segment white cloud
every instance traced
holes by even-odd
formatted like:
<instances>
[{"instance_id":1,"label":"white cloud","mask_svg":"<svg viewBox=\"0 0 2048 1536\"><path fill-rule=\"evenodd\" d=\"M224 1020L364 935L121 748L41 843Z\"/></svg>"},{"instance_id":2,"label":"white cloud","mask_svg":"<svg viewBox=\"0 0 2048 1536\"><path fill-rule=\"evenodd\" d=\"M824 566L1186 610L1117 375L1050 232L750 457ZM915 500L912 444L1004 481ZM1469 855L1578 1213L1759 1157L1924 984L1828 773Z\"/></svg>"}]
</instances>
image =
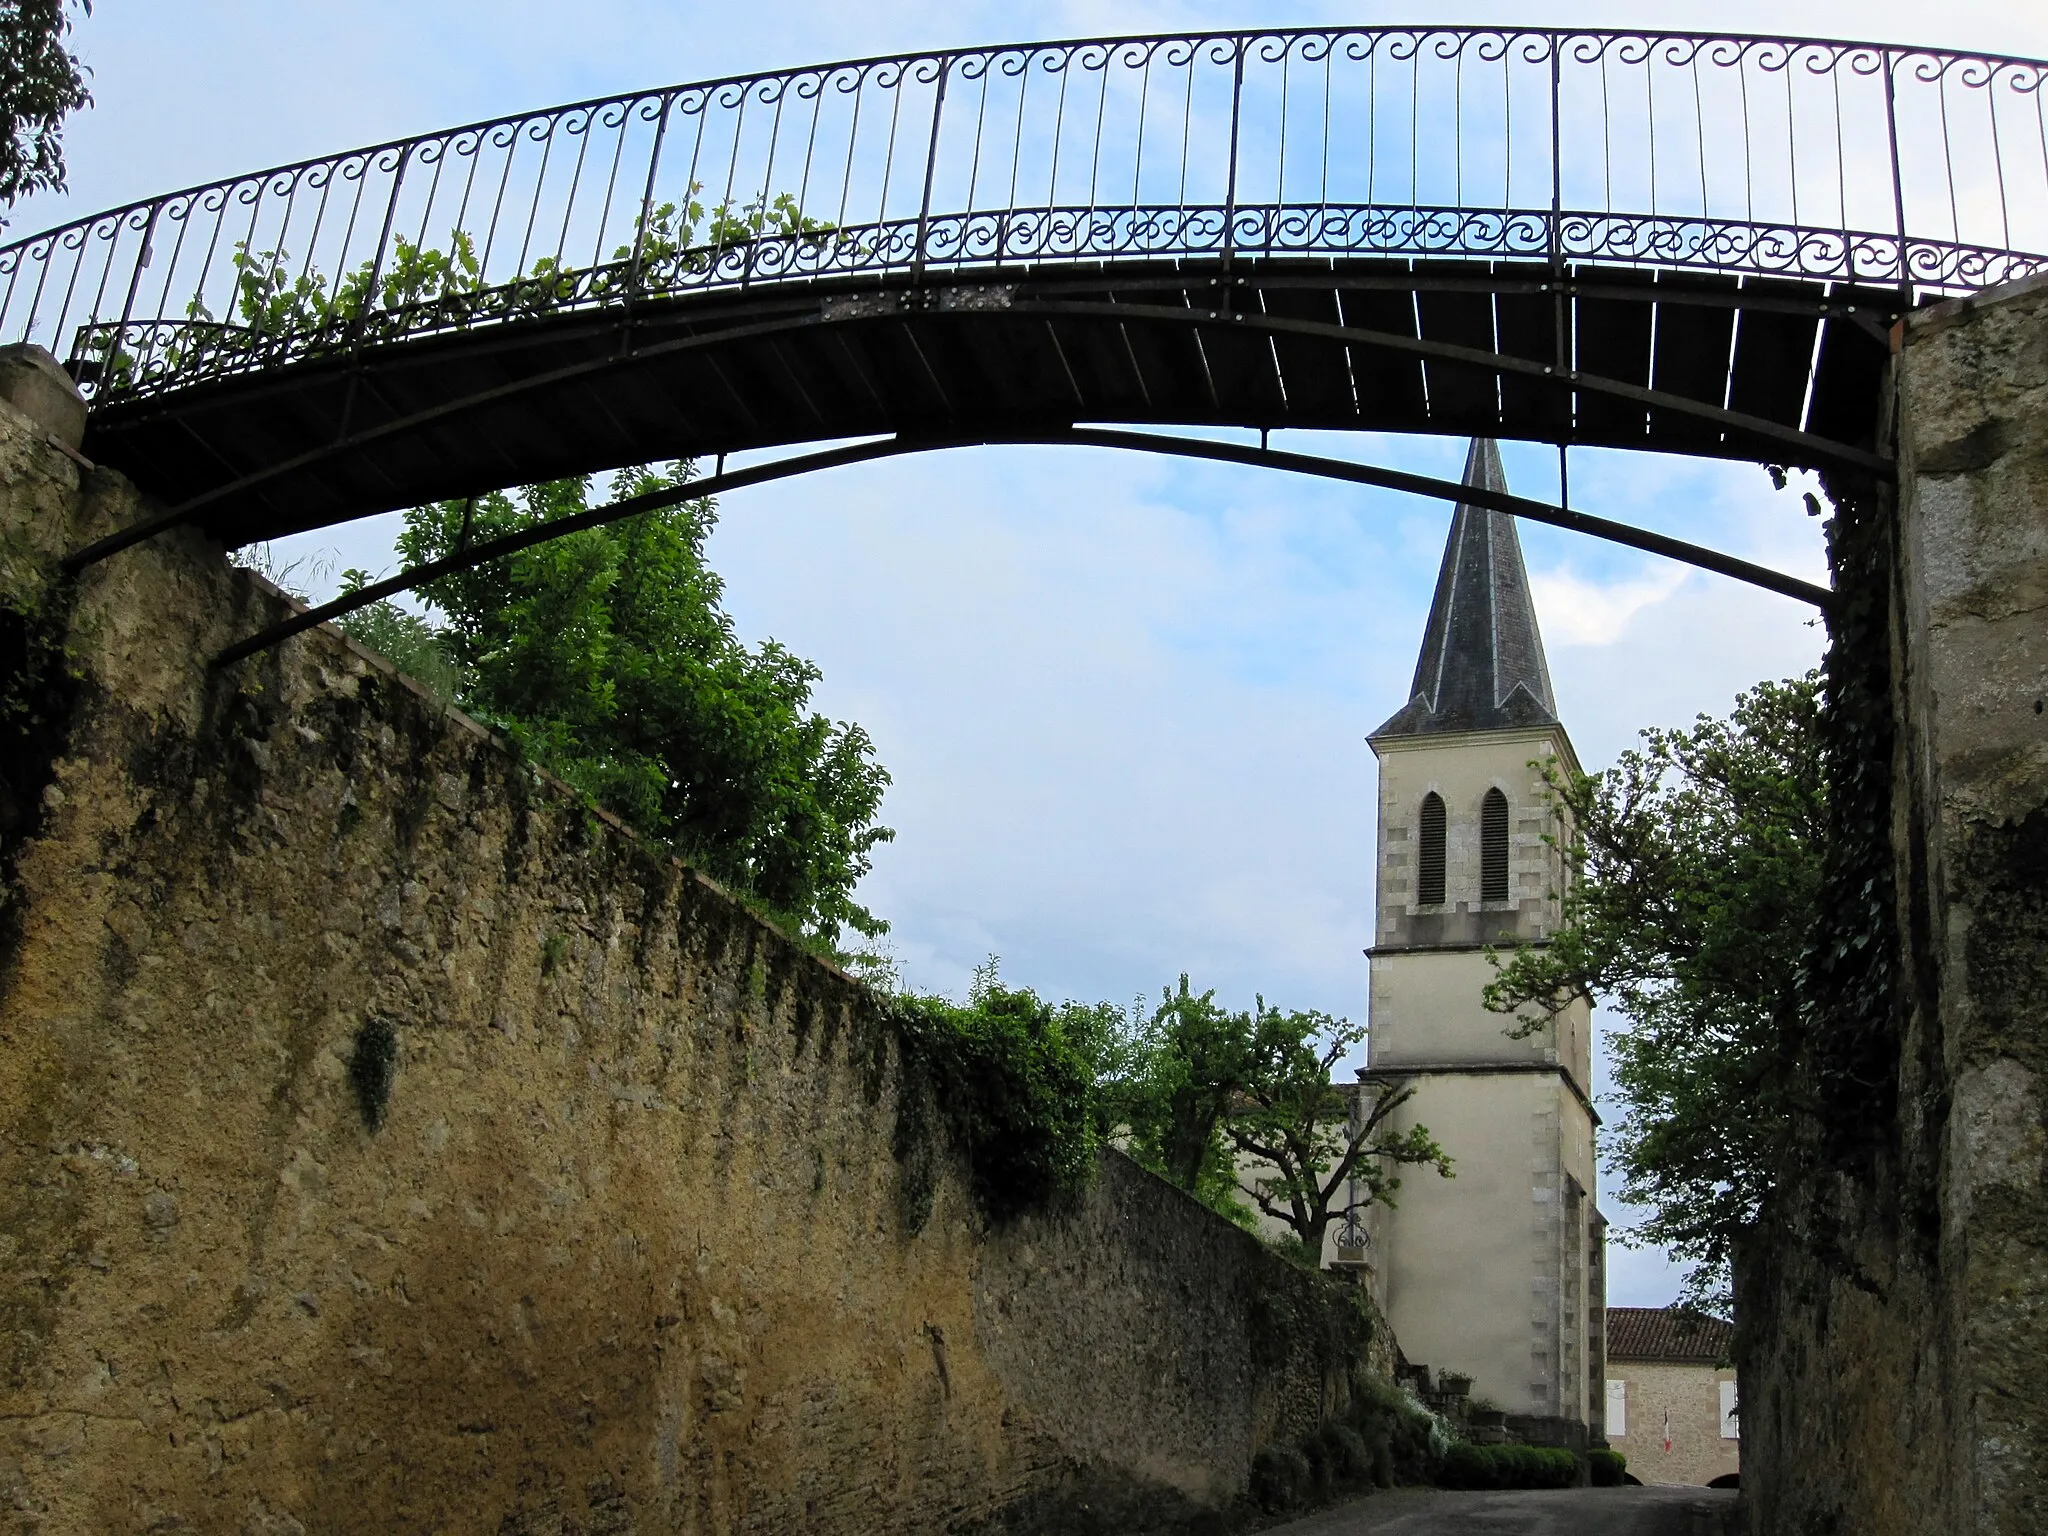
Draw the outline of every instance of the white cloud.
<instances>
[{"instance_id":1,"label":"white cloud","mask_svg":"<svg viewBox=\"0 0 2048 1536\"><path fill-rule=\"evenodd\" d=\"M1671 596L1686 578L1684 569L1670 564L1634 580L1603 582L1582 577L1568 566L1531 573L1530 579L1543 632L1549 645L1609 645L1618 639L1638 612Z\"/></svg>"}]
</instances>

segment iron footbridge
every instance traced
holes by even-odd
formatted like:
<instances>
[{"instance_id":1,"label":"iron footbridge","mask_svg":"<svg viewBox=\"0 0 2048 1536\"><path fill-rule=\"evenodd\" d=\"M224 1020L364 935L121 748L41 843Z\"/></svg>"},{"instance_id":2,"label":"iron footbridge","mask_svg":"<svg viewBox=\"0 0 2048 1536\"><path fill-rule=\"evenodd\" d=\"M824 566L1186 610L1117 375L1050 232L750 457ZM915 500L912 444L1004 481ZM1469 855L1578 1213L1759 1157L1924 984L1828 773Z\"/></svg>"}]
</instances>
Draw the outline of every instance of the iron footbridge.
<instances>
[{"instance_id":1,"label":"iron footbridge","mask_svg":"<svg viewBox=\"0 0 2048 1536\"><path fill-rule=\"evenodd\" d=\"M1366 465L1188 435L1215 427L1477 435L1754 460L1868 482L1892 470L1880 427L1892 329L1910 308L2048 268L2048 63L1823 39L1541 29L1355 28L1192 34L1024 44L876 58L652 90L478 123L249 174L106 211L0 249L0 335L49 347L89 395L88 456L124 469L167 510L72 557L79 565L179 523L235 546L422 502L651 460L787 449L785 458L698 481L692 495L872 457L994 442L1079 443L1231 459L1450 496L1459 488ZM1632 526L1506 496L1507 509L1586 529L1818 600L1821 590Z\"/></svg>"}]
</instances>

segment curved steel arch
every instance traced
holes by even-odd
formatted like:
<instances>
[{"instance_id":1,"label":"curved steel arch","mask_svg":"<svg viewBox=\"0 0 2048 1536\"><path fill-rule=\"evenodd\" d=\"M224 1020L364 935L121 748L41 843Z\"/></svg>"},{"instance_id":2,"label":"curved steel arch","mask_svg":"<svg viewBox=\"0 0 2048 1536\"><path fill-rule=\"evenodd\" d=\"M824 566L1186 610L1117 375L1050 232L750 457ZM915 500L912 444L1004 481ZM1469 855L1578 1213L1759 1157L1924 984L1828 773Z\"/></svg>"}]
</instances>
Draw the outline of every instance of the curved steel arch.
<instances>
[{"instance_id":1,"label":"curved steel arch","mask_svg":"<svg viewBox=\"0 0 2048 1536\"><path fill-rule=\"evenodd\" d=\"M834 447L664 487L455 550L451 554L350 591L230 645L213 658L213 667L226 667L298 634L444 576L492 562L543 543L660 508L782 479L901 456L994 444L1114 448L1281 470L1483 506L1664 556L1826 609L1833 600L1832 590L1710 549L1561 506L1476 486L1341 460L1209 440L1085 427L1062 435L928 441L895 438Z\"/></svg>"},{"instance_id":2,"label":"curved steel arch","mask_svg":"<svg viewBox=\"0 0 2048 1536\"><path fill-rule=\"evenodd\" d=\"M0 335L48 342L92 393L89 448L231 543L410 503L637 460L863 435L1054 434L1091 421L1462 432L1654 448L1884 474L1876 411L1890 325L1913 303L2048 268L2048 63L1832 40L1544 29L1336 28L1092 39L874 58L665 88L469 125L260 172L107 211L0 249Z\"/></svg>"}]
</instances>

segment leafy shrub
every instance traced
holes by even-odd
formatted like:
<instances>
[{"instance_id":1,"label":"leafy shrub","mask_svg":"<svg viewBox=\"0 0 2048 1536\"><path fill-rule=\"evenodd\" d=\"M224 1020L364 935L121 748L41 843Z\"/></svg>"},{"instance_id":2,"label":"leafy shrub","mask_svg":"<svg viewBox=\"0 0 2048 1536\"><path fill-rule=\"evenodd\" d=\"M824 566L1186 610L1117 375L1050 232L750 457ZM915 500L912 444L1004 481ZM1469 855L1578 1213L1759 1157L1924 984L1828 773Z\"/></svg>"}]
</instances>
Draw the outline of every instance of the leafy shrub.
<instances>
[{"instance_id":1,"label":"leafy shrub","mask_svg":"<svg viewBox=\"0 0 2048 1536\"><path fill-rule=\"evenodd\" d=\"M1450 1441L1446 1424L1403 1388L1383 1378L1362 1373L1354 1378L1350 1418L1373 1458L1373 1480L1381 1486L1431 1482Z\"/></svg>"},{"instance_id":2,"label":"leafy shrub","mask_svg":"<svg viewBox=\"0 0 2048 1536\"><path fill-rule=\"evenodd\" d=\"M964 1007L933 997L899 997L893 1004L912 1082L921 1077L967 1163L975 1196L989 1218L999 1220L1079 1196L1092 1171L1097 1142L1093 1111L1093 1072L1086 1055L1064 1026L1063 1013L1028 990L989 982Z\"/></svg>"},{"instance_id":3,"label":"leafy shrub","mask_svg":"<svg viewBox=\"0 0 2048 1536\"><path fill-rule=\"evenodd\" d=\"M351 638L390 661L397 668L427 688L442 703L452 703L462 697L468 678L447 653L440 631L426 619L387 601L378 601L341 618L338 627ZM371 582L370 573L352 567L342 573L341 594L350 594Z\"/></svg>"},{"instance_id":4,"label":"leafy shrub","mask_svg":"<svg viewBox=\"0 0 2048 1536\"><path fill-rule=\"evenodd\" d=\"M1250 1494L1261 1508L1271 1512L1283 1510L1301 1501L1312 1485L1312 1471L1307 1457L1294 1446L1277 1445L1264 1448L1254 1456L1251 1467Z\"/></svg>"},{"instance_id":5,"label":"leafy shrub","mask_svg":"<svg viewBox=\"0 0 2048 1536\"><path fill-rule=\"evenodd\" d=\"M1325 1424L1319 1436L1327 1462L1334 1477L1341 1481L1357 1481L1370 1477L1374 1469L1374 1459L1371 1449L1358 1431L1349 1425L1333 1422Z\"/></svg>"},{"instance_id":6,"label":"leafy shrub","mask_svg":"<svg viewBox=\"0 0 2048 1536\"><path fill-rule=\"evenodd\" d=\"M1609 1449L1594 1449L1587 1453L1590 1469L1590 1480L1593 1486L1623 1486L1626 1475L1626 1458L1622 1453Z\"/></svg>"},{"instance_id":7,"label":"leafy shrub","mask_svg":"<svg viewBox=\"0 0 2048 1536\"><path fill-rule=\"evenodd\" d=\"M1570 1487L1577 1482L1578 1464L1570 1450L1522 1445L1478 1445L1458 1442L1447 1451L1437 1477L1443 1487L1461 1489L1529 1489Z\"/></svg>"}]
</instances>

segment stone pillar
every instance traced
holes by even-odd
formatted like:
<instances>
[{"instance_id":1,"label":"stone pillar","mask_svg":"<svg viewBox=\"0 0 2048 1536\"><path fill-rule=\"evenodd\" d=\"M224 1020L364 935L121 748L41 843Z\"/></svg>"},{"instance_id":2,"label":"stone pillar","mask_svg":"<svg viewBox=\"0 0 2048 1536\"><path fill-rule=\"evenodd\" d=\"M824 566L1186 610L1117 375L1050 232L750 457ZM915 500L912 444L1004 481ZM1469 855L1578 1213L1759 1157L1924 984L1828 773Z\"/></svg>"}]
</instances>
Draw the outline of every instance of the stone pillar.
<instances>
[{"instance_id":1,"label":"stone pillar","mask_svg":"<svg viewBox=\"0 0 2048 1536\"><path fill-rule=\"evenodd\" d=\"M1900 604L1894 621L1900 729L1895 811L1909 1008L1920 1017L1926 1103L1901 1109L1936 1126L1939 1280L1923 1346L1945 1363L1950 1529L2017 1534L2048 1529L2048 1181L2044 1181L2044 1103L2048 1103L2048 275L1916 313L1903 325L1898 354Z\"/></svg>"}]
</instances>

